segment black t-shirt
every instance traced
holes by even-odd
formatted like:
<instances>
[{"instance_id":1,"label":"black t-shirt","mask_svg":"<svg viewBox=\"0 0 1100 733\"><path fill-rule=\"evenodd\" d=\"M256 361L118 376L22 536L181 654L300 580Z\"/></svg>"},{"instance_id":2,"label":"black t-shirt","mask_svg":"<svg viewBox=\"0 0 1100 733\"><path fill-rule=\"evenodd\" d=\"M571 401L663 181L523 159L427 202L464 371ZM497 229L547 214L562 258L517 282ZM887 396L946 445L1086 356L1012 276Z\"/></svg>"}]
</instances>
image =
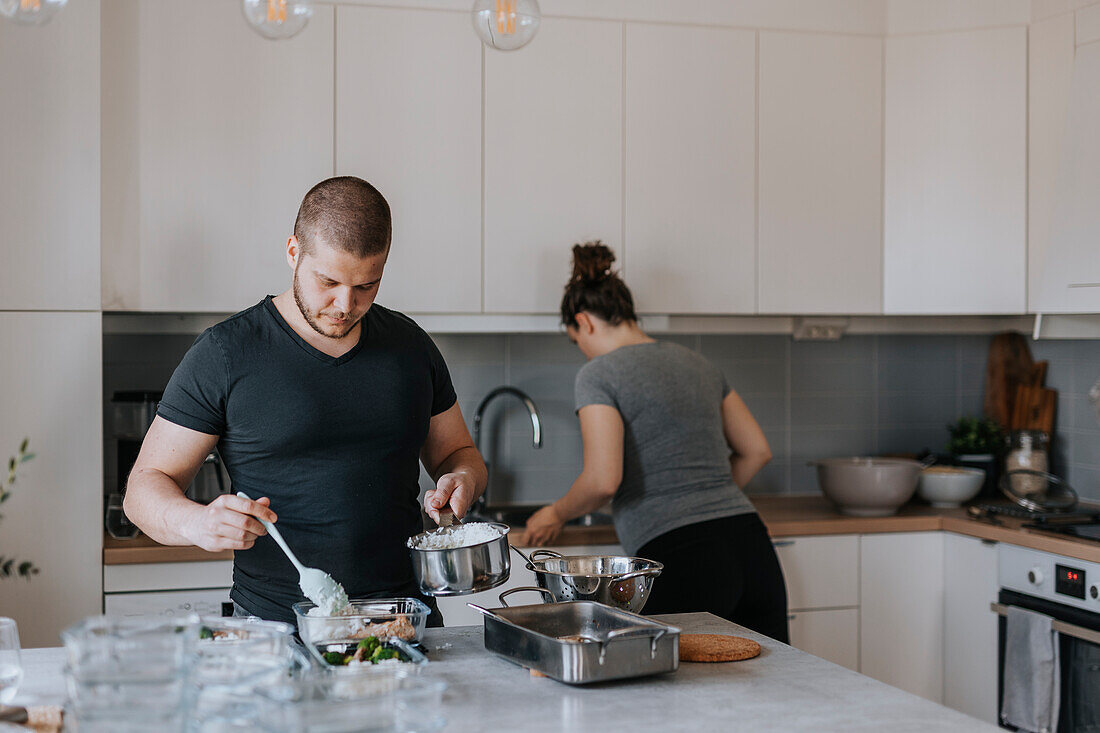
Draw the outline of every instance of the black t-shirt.
<instances>
[{"instance_id":1,"label":"black t-shirt","mask_svg":"<svg viewBox=\"0 0 1100 733\"><path fill-rule=\"evenodd\" d=\"M235 490L243 491L253 498L269 496L283 537L302 563L329 572L353 596L382 595L415 587L406 539L423 530L418 497L419 453L428 433L430 418L450 408L457 400L444 360L429 336L407 316L374 304L363 319L359 344L337 359L314 349L288 325L269 296L264 301L202 332L173 374L157 412L163 419L200 432L220 436L218 447ZM263 618L294 622L291 604L303 600L296 571L271 537L261 536L250 550L235 552L233 600Z\"/></svg>"}]
</instances>

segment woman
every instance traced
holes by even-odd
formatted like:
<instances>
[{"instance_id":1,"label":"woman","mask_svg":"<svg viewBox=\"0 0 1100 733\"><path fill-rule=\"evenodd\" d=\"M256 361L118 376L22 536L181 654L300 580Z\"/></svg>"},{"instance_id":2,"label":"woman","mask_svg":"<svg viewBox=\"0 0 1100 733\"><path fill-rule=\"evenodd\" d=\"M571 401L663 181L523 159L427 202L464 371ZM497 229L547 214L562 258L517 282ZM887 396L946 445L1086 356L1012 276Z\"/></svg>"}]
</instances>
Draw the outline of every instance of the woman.
<instances>
[{"instance_id":1,"label":"woman","mask_svg":"<svg viewBox=\"0 0 1100 733\"><path fill-rule=\"evenodd\" d=\"M589 360L576 375L575 400L583 440L583 470L565 496L530 517L523 542L531 546L552 543L566 521L611 503L617 534L627 553L665 564L644 609L647 614L708 611L786 643L788 639L785 584L767 530L740 489L772 458L767 440L743 401L727 384L721 372L693 350L649 337L639 326L629 288L611 268L615 255L599 241L573 247L574 272L561 301L561 319L569 336Z\"/></svg>"}]
</instances>

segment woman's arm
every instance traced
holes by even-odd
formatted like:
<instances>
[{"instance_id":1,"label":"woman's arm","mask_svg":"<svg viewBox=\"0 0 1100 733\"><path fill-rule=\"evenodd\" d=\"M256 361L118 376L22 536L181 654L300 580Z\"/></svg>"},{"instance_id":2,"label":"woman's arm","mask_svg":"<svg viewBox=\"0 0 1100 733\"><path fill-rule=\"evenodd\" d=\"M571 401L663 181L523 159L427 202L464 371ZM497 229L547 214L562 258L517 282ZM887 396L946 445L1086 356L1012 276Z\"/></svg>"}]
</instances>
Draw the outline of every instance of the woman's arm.
<instances>
[{"instance_id":1,"label":"woman's arm","mask_svg":"<svg viewBox=\"0 0 1100 733\"><path fill-rule=\"evenodd\" d=\"M744 402L732 389L722 401L722 417L724 434L732 452L730 459L731 474L737 486L743 488L761 468L771 460L772 456L766 437Z\"/></svg>"},{"instance_id":2,"label":"woman's arm","mask_svg":"<svg viewBox=\"0 0 1100 733\"><path fill-rule=\"evenodd\" d=\"M564 497L534 514L527 522L525 534L519 543L526 546L544 545L553 541L559 534L566 521L601 508L609 502L619 487L622 478L624 425L619 411L610 405L594 404L582 407L579 411L583 448L583 470Z\"/></svg>"}]
</instances>

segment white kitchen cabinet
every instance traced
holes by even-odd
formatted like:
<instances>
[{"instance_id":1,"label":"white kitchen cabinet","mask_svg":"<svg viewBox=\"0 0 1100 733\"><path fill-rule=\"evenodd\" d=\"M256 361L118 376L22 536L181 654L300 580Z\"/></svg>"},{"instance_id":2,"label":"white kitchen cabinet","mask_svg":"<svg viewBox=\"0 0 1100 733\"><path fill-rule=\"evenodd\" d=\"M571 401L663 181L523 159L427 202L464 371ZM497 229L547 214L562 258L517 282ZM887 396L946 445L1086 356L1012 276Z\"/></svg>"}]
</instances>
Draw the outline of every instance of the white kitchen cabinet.
<instances>
[{"instance_id":1,"label":"white kitchen cabinet","mask_svg":"<svg viewBox=\"0 0 1100 733\"><path fill-rule=\"evenodd\" d=\"M860 541L860 672L873 678L936 702L943 700L944 598L944 540L942 531L862 535Z\"/></svg>"},{"instance_id":2,"label":"white kitchen cabinet","mask_svg":"<svg viewBox=\"0 0 1100 733\"><path fill-rule=\"evenodd\" d=\"M773 540L783 573L787 590L789 614L788 623L791 645L797 648L851 669L859 671L859 538L855 535L829 535L825 536L786 537Z\"/></svg>"},{"instance_id":3,"label":"white kitchen cabinet","mask_svg":"<svg viewBox=\"0 0 1100 733\"><path fill-rule=\"evenodd\" d=\"M755 217L755 33L741 30L627 23L624 36L625 224L625 272L641 313L754 313L756 300Z\"/></svg>"},{"instance_id":4,"label":"white kitchen cabinet","mask_svg":"<svg viewBox=\"0 0 1100 733\"><path fill-rule=\"evenodd\" d=\"M527 569L523 560L514 551L511 555L509 579L499 587L490 590L463 596L449 597L441 597L436 599L440 611L444 617L444 626L482 625L483 616L465 604L474 603L485 608L500 608L501 604L498 598L500 593L516 588L538 586L534 572ZM566 546L546 548L564 555L624 555L623 548L619 545L593 545L591 546ZM546 595L532 591L527 593L518 593L508 597L507 601L511 606L536 604L544 601ZM541 548L519 548L526 554Z\"/></svg>"},{"instance_id":5,"label":"white kitchen cabinet","mask_svg":"<svg viewBox=\"0 0 1100 733\"><path fill-rule=\"evenodd\" d=\"M100 3L96 0L73 3L45 26L28 28L0 20L0 97L4 112L4 133L0 139L0 225L4 242L0 281L0 310L98 310L100 301L100 76Z\"/></svg>"},{"instance_id":6,"label":"white kitchen cabinet","mask_svg":"<svg viewBox=\"0 0 1100 733\"><path fill-rule=\"evenodd\" d=\"M998 617L990 611L990 603L996 601L998 592L996 543L944 532L944 700L945 705L991 723L998 722L997 695L998 682L997 675Z\"/></svg>"},{"instance_id":7,"label":"white kitchen cabinet","mask_svg":"<svg viewBox=\"0 0 1100 733\"><path fill-rule=\"evenodd\" d=\"M1026 308L1026 151L1027 39L1025 27L886 38L885 108L884 310L888 314L979 314L1022 313Z\"/></svg>"},{"instance_id":8,"label":"white kitchen cabinet","mask_svg":"<svg viewBox=\"0 0 1100 733\"><path fill-rule=\"evenodd\" d=\"M486 313L553 313L558 311L562 290L570 274L572 244L600 238L622 256L622 23L544 17L537 38L517 53L485 53L484 186L484 304Z\"/></svg>"},{"instance_id":9,"label":"white kitchen cabinet","mask_svg":"<svg viewBox=\"0 0 1100 733\"><path fill-rule=\"evenodd\" d=\"M882 131L883 40L865 37L795 33L760 32L759 219L759 312L767 314L874 314L882 312ZM634 239L628 235L633 257Z\"/></svg>"},{"instance_id":10,"label":"white kitchen cabinet","mask_svg":"<svg viewBox=\"0 0 1100 733\"><path fill-rule=\"evenodd\" d=\"M792 610L859 606L859 537L855 535L827 535L819 536L777 538L773 541L783 572L788 594L788 607Z\"/></svg>"},{"instance_id":11,"label":"white kitchen cabinet","mask_svg":"<svg viewBox=\"0 0 1100 733\"><path fill-rule=\"evenodd\" d=\"M415 9L341 7L337 9L336 74L336 173L363 177L379 189L390 203L393 222L393 239L378 302L400 310L420 313L481 312L481 132L482 116L481 43L471 31L466 14Z\"/></svg>"},{"instance_id":12,"label":"white kitchen cabinet","mask_svg":"<svg viewBox=\"0 0 1100 733\"><path fill-rule=\"evenodd\" d=\"M16 618L24 647L57 646L59 631L86 616L98 613L101 606L101 553L103 526L102 481L103 470L101 317L100 313L0 312L0 331L6 344L0 363L0 405L4 405L0 428L0 457L13 456L24 436L30 439L30 449L37 457L19 467L11 498L3 504L0 528L0 555L33 562L41 572L28 581L19 577L0 581L0 615Z\"/></svg>"},{"instance_id":13,"label":"white kitchen cabinet","mask_svg":"<svg viewBox=\"0 0 1100 733\"><path fill-rule=\"evenodd\" d=\"M1069 105L1074 58L1074 13L1067 13L1033 23L1029 28L1028 144L1028 218L1029 312L1049 312L1055 308L1062 290L1044 294L1040 286L1049 248L1056 187Z\"/></svg>"},{"instance_id":14,"label":"white kitchen cabinet","mask_svg":"<svg viewBox=\"0 0 1100 733\"><path fill-rule=\"evenodd\" d=\"M788 619L791 646L855 671L859 671L859 610L855 608L799 611L790 613Z\"/></svg>"},{"instance_id":15,"label":"white kitchen cabinet","mask_svg":"<svg viewBox=\"0 0 1100 733\"><path fill-rule=\"evenodd\" d=\"M103 20L104 99L111 99L111 124L104 125L104 220L104 309L113 310L232 312L254 304L266 294L283 292L291 280L284 252L301 199L311 186L333 174L333 121L334 7L318 4L306 29L290 41L272 42L259 36L242 19L239 4L220 0L170 1L106 3Z\"/></svg>"},{"instance_id":16,"label":"white kitchen cabinet","mask_svg":"<svg viewBox=\"0 0 1100 733\"><path fill-rule=\"evenodd\" d=\"M1035 285L1038 310L1045 312L1100 313L1100 248L1096 245L1100 229L1100 213L1096 205L1100 192L1100 142L1097 135L1100 121L1100 42L1093 42L1076 48L1066 122L1049 220L1047 248L1038 269ZM1095 16L1097 32L1100 36L1100 8L1093 8L1091 14ZM1077 33L1080 41L1082 9L1078 14Z\"/></svg>"}]
</instances>

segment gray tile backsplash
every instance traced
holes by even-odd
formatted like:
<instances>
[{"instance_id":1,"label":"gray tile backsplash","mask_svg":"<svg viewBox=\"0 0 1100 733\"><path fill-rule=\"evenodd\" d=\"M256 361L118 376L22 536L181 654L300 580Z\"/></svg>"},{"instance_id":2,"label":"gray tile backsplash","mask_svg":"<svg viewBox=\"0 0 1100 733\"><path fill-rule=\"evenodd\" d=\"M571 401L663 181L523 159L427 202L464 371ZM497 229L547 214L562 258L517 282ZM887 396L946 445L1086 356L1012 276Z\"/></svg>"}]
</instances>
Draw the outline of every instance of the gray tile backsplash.
<instances>
[{"instance_id":1,"label":"gray tile backsplash","mask_svg":"<svg viewBox=\"0 0 1100 733\"><path fill-rule=\"evenodd\" d=\"M817 493L816 475L805 461L826 456L942 450L947 438L946 422L981 412L986 354L991 337L980 335L854 335L835 342L805 342L778 335L678 335L671 339L701 352L715 363L753 411L771 443L774 459L746 488L756 494ZM582 466L581 440L573 406L573 380L585 357L562 335L447 334L434 337L449 366L463 413L470 424L479 400L496 385L511 384L529 393L540 407L544 447L533 449L529 416L519 400L502 396L485 412L482 448L493 469L491 490L494 502L542 503L564 494ZM1060 391L1052 464L1085 497L1100 501L1100 423L1085 399L1087 391L1100 374L1100 341L1042 341L1029 343L1035 359L1049 359L1047 385ZM151 336L111 335L104 336L104 398L119 389L162 389L176 364L193 341L192 335ZM112 449L107 450L107 486L114 486ZM112 435L109 409L105 413L105 435ZM422 486L431 484L422 474Z\"/></svg>"}]
</instances>

